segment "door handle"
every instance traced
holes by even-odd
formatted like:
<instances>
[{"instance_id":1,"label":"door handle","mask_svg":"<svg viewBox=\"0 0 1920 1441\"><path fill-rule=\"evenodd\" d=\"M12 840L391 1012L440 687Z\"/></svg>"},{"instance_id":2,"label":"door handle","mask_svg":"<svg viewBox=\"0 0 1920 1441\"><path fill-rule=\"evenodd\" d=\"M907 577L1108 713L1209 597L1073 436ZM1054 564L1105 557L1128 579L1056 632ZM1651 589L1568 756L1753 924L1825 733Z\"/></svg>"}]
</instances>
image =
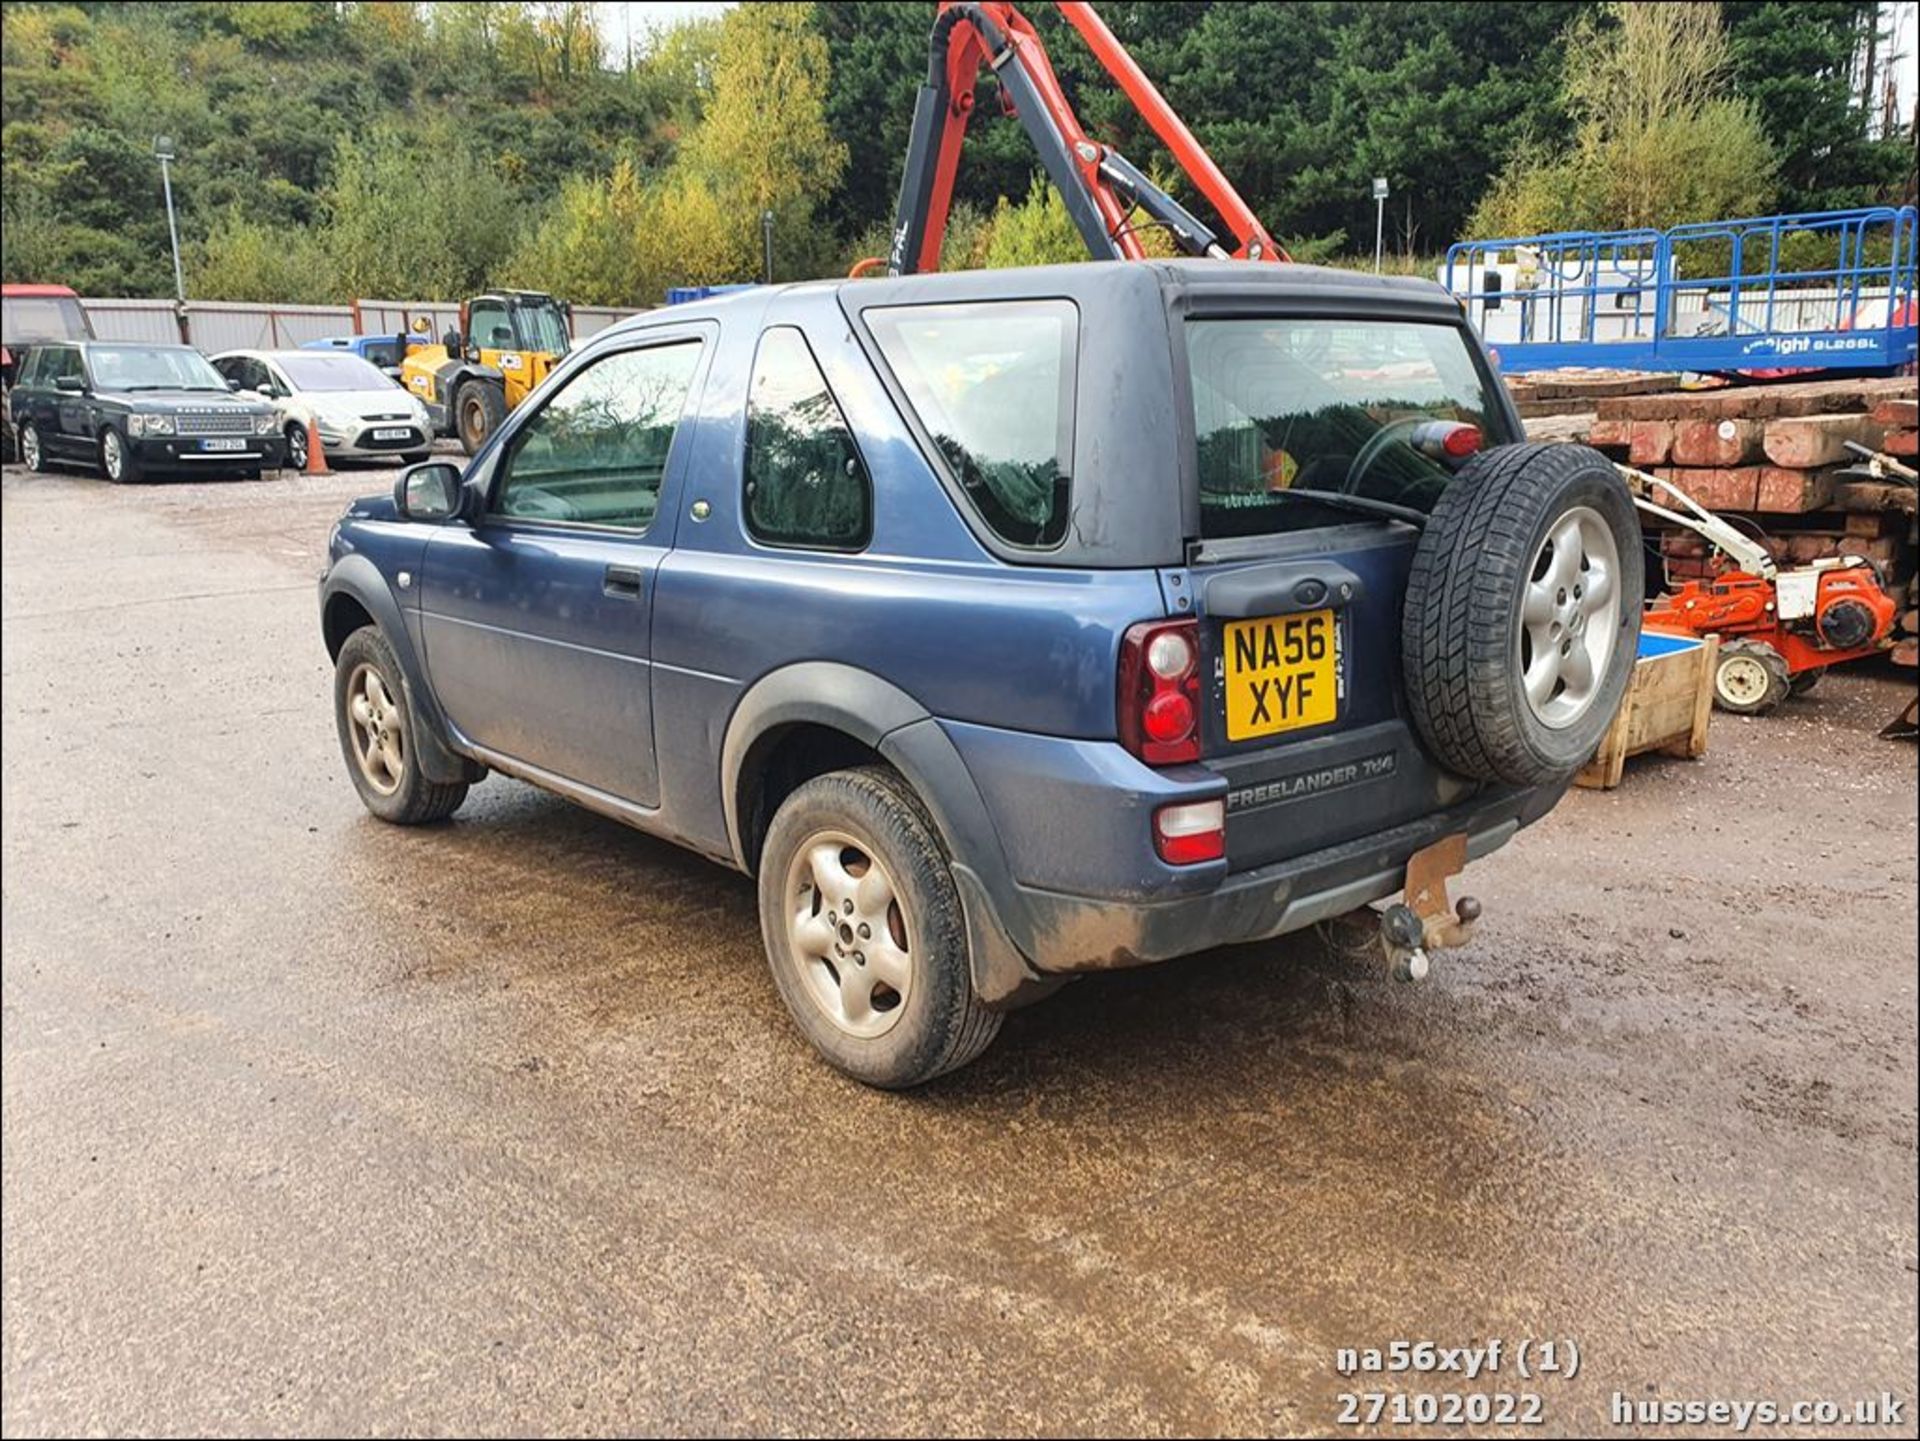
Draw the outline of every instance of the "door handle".
<instances>
[{"instance_id":1,"label":"door handle","mask_svg":"<svg viewBox=\"0 0 1920 1441\"><path fill-rule=\"evenodd\" d=\"M611 597L637 599L642 595L644 573L640 568L620 565L608 565L605 569L603 579L603 592Z\"/></svg>"}]
</instances>

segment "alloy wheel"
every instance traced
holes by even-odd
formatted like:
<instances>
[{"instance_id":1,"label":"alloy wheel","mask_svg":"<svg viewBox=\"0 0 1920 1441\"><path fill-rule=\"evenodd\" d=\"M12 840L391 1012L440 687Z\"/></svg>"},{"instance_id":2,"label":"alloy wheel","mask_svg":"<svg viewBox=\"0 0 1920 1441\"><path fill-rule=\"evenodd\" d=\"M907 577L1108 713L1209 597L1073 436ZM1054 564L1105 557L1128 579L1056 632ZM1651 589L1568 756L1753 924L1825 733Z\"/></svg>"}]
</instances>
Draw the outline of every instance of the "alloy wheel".
<instances>
[{"instance_id":1,"label":"alloy wheel","mask_svg":"<svg viewBox=\"0 0 1920 1441\"><path fill-rule=\"evenodd\" d=\"M347 689L349 723L355 759L366 782L380 795L390 795L397 791L404 778L406 760L404 710L394 699L376 667L362 663L351 674Z\"/></svg>"},{"instance_id":2,"label":"alloy wheel","mask_svg":"<svg viewBox=\"0 0 1920 1441\"><path fill-rule=\"evenodd\" d=\"M837 1028L854 1037L870 1039L887 1033L901 1018L914 984L914 929L897 885L869 842L844 831L822 831L811 836L796 851L789 868L786 889L790 963L797 968L805 994Z\"/></svg>"},{"instance_id":3,"label":"alloy wheel","mask_svg":"<svg viewBox=\"0 0 1920 1441\"><path fill-rule=\"evenodd\" d=\"M1585 715L1603 685L1620 631L1619 552L1610 527L1600 512L1585 506L1569 510L1554 523L1536 556L1523 597L1518 642L1522 684L1528 707L1541 723L1557 730L1571 725Z\"/></svg>"}]
</instances>

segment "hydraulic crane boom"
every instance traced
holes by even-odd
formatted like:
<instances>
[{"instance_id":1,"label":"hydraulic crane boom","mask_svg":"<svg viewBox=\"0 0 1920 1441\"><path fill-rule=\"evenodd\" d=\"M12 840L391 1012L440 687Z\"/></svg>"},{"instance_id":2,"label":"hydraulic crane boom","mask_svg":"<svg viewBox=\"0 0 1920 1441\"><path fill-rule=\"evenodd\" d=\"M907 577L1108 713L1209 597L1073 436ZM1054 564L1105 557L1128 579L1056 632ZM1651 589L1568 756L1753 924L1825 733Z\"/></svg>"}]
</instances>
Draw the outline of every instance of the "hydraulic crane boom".
<instances>
[{"instance_id":1,"label":"hydraulic crane boom","mask_svg":"<svg viewBox=\"0 0 1920 1441\"><path fill-rule=\"evenodd\" d=\"M931 39L928 76L919 92L887 268L894 275L938 270L965 128L975 106L975 82L983 65L997 76L1004 105L1020 120L1094 259L1142 259L1146 253L1129 218L1136 207L1166 230L1185 254L1275 261L1289 259L1089 3L1058 3L1062 12L1232 233L1225 241L1117 152L1085 134L1057 79L1044 46L1032 24L1011 3L940 3Z\"/></svg>"}]
</instances>

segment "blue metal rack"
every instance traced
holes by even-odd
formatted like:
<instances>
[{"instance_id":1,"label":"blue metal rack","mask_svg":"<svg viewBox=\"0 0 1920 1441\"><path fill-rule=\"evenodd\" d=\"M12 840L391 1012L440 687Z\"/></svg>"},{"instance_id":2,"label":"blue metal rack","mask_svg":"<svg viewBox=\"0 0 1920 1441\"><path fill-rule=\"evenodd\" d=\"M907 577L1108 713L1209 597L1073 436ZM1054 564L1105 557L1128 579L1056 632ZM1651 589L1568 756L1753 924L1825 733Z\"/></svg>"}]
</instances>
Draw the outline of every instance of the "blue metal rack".
<instances>
[{"instance_id":1,"label":"blue metal rack","mask_svg":"<svg viewBox=\"0 0 1920 1441\"><path fill-rule=\"evenodd\" d=\"M1920 353L1916 272L1920 219L1914 207L1874 207L1855 210L1689 224L1664 230L1586 231L1458 243L1449 249L1440 277L1511 373L1570 366L1665 371L1747 371L1798 367L1843 370L1885 369L1912 364Z\"/></svg>"}]
</instances>

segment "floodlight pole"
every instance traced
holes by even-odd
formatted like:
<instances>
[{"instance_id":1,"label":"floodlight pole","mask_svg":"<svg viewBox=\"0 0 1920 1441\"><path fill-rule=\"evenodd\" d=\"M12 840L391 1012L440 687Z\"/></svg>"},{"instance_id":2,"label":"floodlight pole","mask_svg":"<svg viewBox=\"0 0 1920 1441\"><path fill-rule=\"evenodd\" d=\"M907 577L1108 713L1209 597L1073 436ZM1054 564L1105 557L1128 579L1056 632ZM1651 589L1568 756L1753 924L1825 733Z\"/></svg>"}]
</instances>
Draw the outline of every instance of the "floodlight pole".
<instances>
[{"instance_id":1,"label":"floodlight pole","mask_svg":"<svg viewBox=\"0 0 1920 1441\"><path fill-rule=\"evenodd\" d=\"M1376 274L1381 272L1383 260L1384 206L1388 194L1388 183L1385 177L1375 177L1372 184L1373 194L1376 201L1376 245L1375 268Z\"/></svg>"},{"instance_id":2,"label":"floodlight pole","mask_svg":"<svg viewBox=\"0 0 1920 1441\"><path fill-rule=\"evenodd\" d=\"M161 165L166 209L169 227L177 300L183 307L185 302L184 282L173 199L170 182L170 161L174 158L171 138L162 136L154 139L154 153Z\"/></svg>"}]
</instances>

